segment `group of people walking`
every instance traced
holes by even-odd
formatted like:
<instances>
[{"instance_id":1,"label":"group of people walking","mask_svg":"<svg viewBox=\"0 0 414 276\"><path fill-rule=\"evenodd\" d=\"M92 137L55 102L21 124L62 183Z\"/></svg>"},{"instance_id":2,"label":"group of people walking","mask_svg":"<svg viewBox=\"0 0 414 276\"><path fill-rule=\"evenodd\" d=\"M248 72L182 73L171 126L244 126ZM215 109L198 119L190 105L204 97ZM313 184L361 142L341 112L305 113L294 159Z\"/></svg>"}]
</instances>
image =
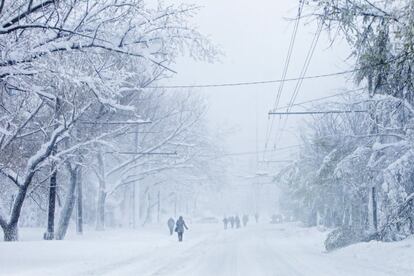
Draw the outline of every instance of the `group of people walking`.
<instances>
[{"instance_id":1,"label":"group of people walking","mask_svg":"<svg viewBox=\"0 0 414 276\"><path fill-rule=\"evenodd\" d=\"M241 224L243 224L243 227L246 227L248 222L249 222L249 215L245 214L242 217L242 219L240 219L239 215L231 216L227 217L226 215L223 219L224 229L226 230L229 228L241 228Z\"/></svg>"},{"instance_id":2,"label":"group of people walking","mask_svg":"<svg viewBox=\"0 0 414 276\"><path fill-rule=\"evenodd\" d=\"M170 235L173 235L174 231L177 233L178 237L178 241L181 242L183 241L183 237L184 231L189 229L184 220L182 216L180 216L178 220L175 223L175 221L172 217L168 219L167 223L170 233Z\"/></svg>"},{"instance_id":3,"label":"group of people walking","mask_svg":"<svg viewBox=\"0 0 414 276\"><path fill-rule=\"evenodd\" d=\"M173 235L175 231L176 232L178 237L178 241L181 242L183 241L183 235L185 231L189 229L184 220L182 216L180 216L176 222L174 218L170 217L167 222L167 225L169 229L170 235ZM246 227L249 221L249 215L245 214L244 214L241 220L239 216L240 215L231 216L227 217L226 215L223 220L224 228L226 230L231 227L232 228L241 228L242 223L244 228L245 227ZM259 220L259 216L257 212L254 216L256 221L257 224Z\"/></svg>"}]
</instances>

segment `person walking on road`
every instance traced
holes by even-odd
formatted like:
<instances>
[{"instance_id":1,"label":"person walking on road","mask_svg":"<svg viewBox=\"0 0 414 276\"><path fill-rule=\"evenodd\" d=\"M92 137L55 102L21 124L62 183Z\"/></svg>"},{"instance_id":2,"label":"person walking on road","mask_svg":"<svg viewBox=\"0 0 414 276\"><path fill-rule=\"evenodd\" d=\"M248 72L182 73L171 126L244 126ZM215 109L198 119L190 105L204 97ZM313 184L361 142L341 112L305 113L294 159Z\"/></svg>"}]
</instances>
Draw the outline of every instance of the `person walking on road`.
<instances>
[{"instance_id":1,"label":"person walking on road","mask_svg":"<svg viewBox=\"0 0 414 276\"><path fill-rule=\"evenodd\" d=\"M240 228L241 227L241 223L240 219L238 215L237 216L236 214L235 219L236 228Z\"/></svg>"},{"instance_id":2,"label":"person walking on road","mask_svg":"<svg viewBox=\"0 0 414 276\"><path fill-rule=\"evenodd\" d=\"M224 226L224 230L227 230L228 225L229 221L230 220L226 217L224 217L223 222Z\"/></svg>"},{"instance_id":3,"label":"person walking on road","mask_svg":"<svg viewBox=\"0 0 414 276\"><path fill-rule=\"evenodd\" d=\"M244 228L245 227L246 227L249 220L249 216L246 214L244 214L242 218Z\"/></svg>"},{"instance_id":4,"label":"person walking on road","mask_svg":"<svg viewBox=\"0 0 414 276\"><path fill-rule=\"evenodd\" d=\"M232 215L229 219L230 224L231 228L234 228L235 220L233 216Z\"/></svg>"},{"instance_id":5,"label":"person walking on road","mask_svg":"<svg viewBox=\"0 0 414 276\"><path fill-rule=\"evenodd\" d=\"M182 242L183 238L184 230L188 230L189 229L186 224L182 216L180 216L176 223L175 233L176 231L178 235L178 241L181 242Z\"/></svg>"},{"instance_id":6,"label":"person walking on road","mask_svg":"<svg viewBox=\"0 0 414 276\"><path fill-rule=\"evenodd\" d=\"M259 221L259 213L256 212L255 215L255 219L257 224Z\"/></svg>"},{"instance_id":7,"label":"person walking on road","mask_svg":"<svg viewBox=\"0 0 414 276\"><path fill-rule=\"evenodd\" d=\"M171 217L170 217L167 222L168 227L170 232L170 235L173 235L175 222L173 218Z\"/></svg>"}]
</instances>

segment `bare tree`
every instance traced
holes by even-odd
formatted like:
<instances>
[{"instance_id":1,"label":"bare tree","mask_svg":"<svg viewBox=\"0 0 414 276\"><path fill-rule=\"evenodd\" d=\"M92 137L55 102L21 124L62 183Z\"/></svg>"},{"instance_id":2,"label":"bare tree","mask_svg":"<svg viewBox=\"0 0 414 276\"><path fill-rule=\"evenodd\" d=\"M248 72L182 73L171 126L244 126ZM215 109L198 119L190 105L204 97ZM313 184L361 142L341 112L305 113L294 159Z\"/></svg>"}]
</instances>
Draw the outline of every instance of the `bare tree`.
<instances>
[{"instance_id":1,"label":"bare tree","mask_svg":"<svg viewBox=\"0 0 414 276\"><path fill-rule=\"evenodd\" d=\"M0 127L0 171L16 188L16 194L9 219L0 214L0 225L5 233L5 240L18 240L17 228L22 207L35 175L43 171L50 160L63 163L67 156L82 148L101 143L106 143L108 136L127 130L129 126L142 122L139 112L128 101L124 103L125 93L136 93L143 85L151 83L174 72L169 66L178 54L187 48L194 57L211 58L214 54L214 50L205 38L187 24L187 19L198 9L193 6L165 6L161 4L154 8L147 7L143 1L133 0L115 1L42 1L1 1L0 16L0 50L2 54L0 62L0 80L1 84L0 107L1 116ZM112 122L115 128L98 127L100 121L111 118L110 114L118 111L131 116L122 122ZM72 135L75 128L86 131L80 139ZM58 147L66 138L72 141L69 148ZM52 169L52 183L56 171ZM88 118L95 118L92 123ZM136 75L141 77L134 81ZM52 188L59 184L51 184Z\"/></svg>"}]
</instances>

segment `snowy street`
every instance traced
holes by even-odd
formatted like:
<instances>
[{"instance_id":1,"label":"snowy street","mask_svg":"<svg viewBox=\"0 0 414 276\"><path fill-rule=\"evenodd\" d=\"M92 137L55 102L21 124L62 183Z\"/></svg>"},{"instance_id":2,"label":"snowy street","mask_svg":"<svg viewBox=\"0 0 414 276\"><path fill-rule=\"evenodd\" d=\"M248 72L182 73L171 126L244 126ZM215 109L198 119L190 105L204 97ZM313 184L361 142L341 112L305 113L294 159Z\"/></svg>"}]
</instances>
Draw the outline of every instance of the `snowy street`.
<instances>
[{"instance_id":1,"label":"snowy street","mask_svg":"<svg viewBox=\"0 0 414 276\"><path fill-rule=\"evenodd\" d=\"M245 229L222 230L219 225L208 225L194 224L186 234L183 243L178 243L175 236L171 237L158 228L149 228L138 230L107 231L100 236L94 233L81 239L71 235L67 241L23 241L19 243L0 243L0 275L149 275L276 275L280 276L313 275L318 276L347 275L358 276L374 275L378 276L393 275L414 275L413 253L414 240L410 239L397 243L372 243L356 245L330 253L323 252L323 240L326 234L314 228L303 228L292 225L272 225L268 224L250 225ZM25 233L27 238L34 234L32 230Z\"/></svg>"},{"instance_id":2,"label":"snowy street","mask_svg":"<svg viewBox=\"0 0 414 276\"><path fill-rule=\"evenodd\" d=\"M0 0L0 276L366 276L414 276L414 0L259 0L255 1L191 0Z\"/></svg>"}]
</instances>

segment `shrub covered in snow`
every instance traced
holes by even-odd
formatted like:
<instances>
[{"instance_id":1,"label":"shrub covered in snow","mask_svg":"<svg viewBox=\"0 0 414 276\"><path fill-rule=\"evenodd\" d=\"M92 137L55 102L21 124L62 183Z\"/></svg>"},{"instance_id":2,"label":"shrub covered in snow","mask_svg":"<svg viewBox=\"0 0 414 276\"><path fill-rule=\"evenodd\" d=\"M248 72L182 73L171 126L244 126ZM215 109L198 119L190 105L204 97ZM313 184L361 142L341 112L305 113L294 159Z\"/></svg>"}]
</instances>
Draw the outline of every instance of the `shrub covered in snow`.
<instances>
[{"instance_id":1,"label":"shrub covered in snow","mask_svg":"<svg viewBox=\"0 0 414 276\"><path fill-rule=\"evenodd\" d=\"M361 230L360 229L356 229L348 226L344 226L336 229L329 233L326 240L325 241L325 247L327 251L331 251L340 248L356 243L360 242L364 240L364 235L363 235Z\"/></svg>"}]
</instances>

